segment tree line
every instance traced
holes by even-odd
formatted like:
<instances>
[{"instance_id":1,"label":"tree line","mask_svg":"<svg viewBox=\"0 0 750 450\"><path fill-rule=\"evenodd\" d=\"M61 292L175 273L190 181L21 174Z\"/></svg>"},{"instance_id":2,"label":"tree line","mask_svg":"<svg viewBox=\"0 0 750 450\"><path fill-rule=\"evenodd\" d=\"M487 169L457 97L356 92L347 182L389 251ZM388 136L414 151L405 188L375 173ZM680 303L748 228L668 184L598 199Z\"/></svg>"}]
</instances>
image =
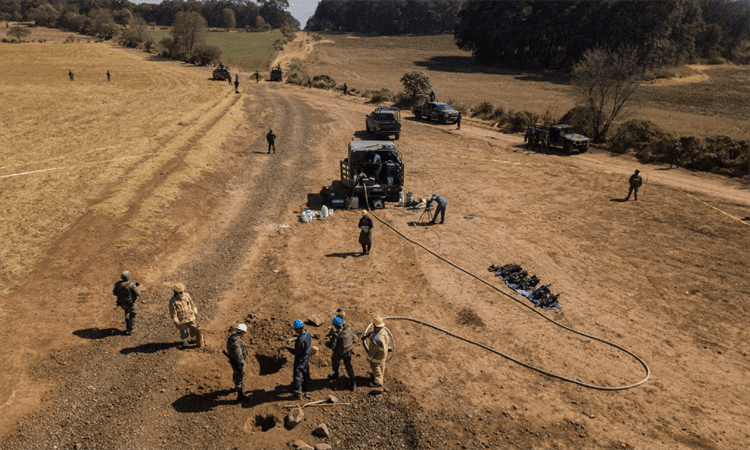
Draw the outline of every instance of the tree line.
<instances>
[{"instance_id":1,"label":"tree line","mask_svg":"<svg viewBox=\"0 0 750 450\"><path fill-rule=\"evenodd\" d=\"M499 1L467 0L460 8L454 34L457 46L472 53L477 60L484 64L520 68L555 69L569 70L591 48L607 48L615 52L624 48L633 49L639 66L652 67L693 62L700 59L716 62L728 60L740 63L750 63L750 2L743 0L597 0L552 1L548 0L511 0Z\"/></svg>"},{"instance_id":2,"label":"tree line","mask_svg":"<svg viewBox=\"0 0 750 450\"><path fill-rule=\"evenodd\" d=\"M398 35L405 34L428 35L451 33L457 22L459 6L463 0L321 0L314 14L309 20L305 29L312 31L346 32L370 35Z\"/></svg>"},{"instance_id":3,"label":"tree line","mask_svg":"<svg viewBox=\"0 0 750 450\"><path fill-rule=\"evenodd\" d=\"M126 0L1 0L0 5L0 13L4 21L32 21L39 26L54 27L107 39L114 37L121 28L131 24L134 18L140 17L148 24L162 26L171 26L179 12L186 13L194 12L203 17L208 27L243 28L258 30L273 28L290 28L299 29L299 22L285 9L289 7L287 0L259 0L259 4L248 0L209 0L202 2L194 0L167 0L157 4L134 4Z\"/></svg>"}]
</instances>

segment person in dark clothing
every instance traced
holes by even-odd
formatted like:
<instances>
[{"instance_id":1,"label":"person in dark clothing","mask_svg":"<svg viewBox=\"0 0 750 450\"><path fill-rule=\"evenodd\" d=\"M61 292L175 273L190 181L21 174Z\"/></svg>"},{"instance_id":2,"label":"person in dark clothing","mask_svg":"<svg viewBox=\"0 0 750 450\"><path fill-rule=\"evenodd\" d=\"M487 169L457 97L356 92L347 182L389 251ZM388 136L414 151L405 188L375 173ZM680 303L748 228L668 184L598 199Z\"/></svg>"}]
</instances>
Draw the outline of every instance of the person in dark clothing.
<instances>
[{"instance_id":1,"label":"person in dark clothing","mask_svg":"<svg viewBox=\"0 0 750 450\"><path fill-rule=\"evenodd\" d=\"M432 89L429 95L429 100L430 102L434 102L436 99L435 93Z\"/></svg>"},{"instance_id":2,"label":"person in dark clothing","mask_svg":"<svg viewBox=\"0 0 750 450\"><path fill-rule=\"evenodd\" d=\"M69 70L69 75L70 81L74 81L74 75L72 71L73 70Z\"/></svg>"},{"instance_id":3,"label":"person in dark clothing","mask_svg":"<svg viewBox=\"0 0 750 450\"><path fill-rule=\"evenodd\" d=\"M256 83L259 83L259 80L260 76L258 71L256 69L256 73L255 75L256 79Z\"/></svg>"},{"instance_id":4,"label":"person in dark clothing","mask_svg":"<svg viewBox=\"0 0 750 450\"><path fill-rule=\"evenodd\" d=\"M107 70L106 74L108 82L109 81L111 81L111 75L109 70Z\"/></svg>"},{"instance_id":5,"label":"person in dark clothing","mask_svg":"<svg viewBox=\"0 0 750 450\"><path fill-rule=\"evenodd\" d=\"M121 276L121 280L117 281L114 286L113 293L117 298L116 305L124 310L125 314L126 329L125 334L130 335L134 328L137 311L137 297L141 295L138 289L139 283L130 282L131 274L128 270L122 272Z\"/></svg>"},{"instance_id":6,"label":"person in dark clothing","mask_svg":"<svg viewBox=\"0 0 750 450\"><path fill-rule=\"evenodd\" d=\"M353 351L353 334L348 325L343 323L343 319L338 315L331 321L335 329L331 335L329 340L325 345L334 351L331 358L333 372L327 377L332 380L337 380L339 377L339 370L340 364L343 360L349 380L349 389L353 391L356 386L353 367L351 363L351 359Z\"/></svg>"},{"instance_id":7,"label":"person in dark clothing","mask_svg":"<svg viewBox=\"0 0 750 450\"><path fill-rule=\"evenodd\" d=\"M461 125L462 113L459 111L456 121L457 129L461 129Z\"/></svg>"},{"instance_id":8,"label":"person in dark clothing","mask_svg":"<svg viewBox=\"0 0 750 450\"><path fill-rule=\"evenodd\" d=\"M235 79L234 83L235 89L235 93L239 93L238 89L239 83L239 78L237 73Z\"/></svg>"},{"instance_id":9,"label":"person in dark clothing","mask_svg":"<svg viewBox=\"0 0 750 450\"><path fill-rule=\"evenodd\" d=\"M274 154L276 150L275 147L275 142L276 136L270 128L269 131L266 137L268 142L268 154L272 153L271 152L271 148L272 149Z\"/></svg>"},{"instance_id":10,"label":"person in dark clothing","mask_svg":"<svg viewBox=\"0 0 750 450\"><path fill-rule=\"evenodd\" d=\"M444 218L445 212L447 205L446 199L442 196L437 195L433 194L426 204L429 209L433 201L437 203L437 206L433 218L429 223L432 224L436 224L438 214L442 215L441 216L441 220L440 224L444 224Z\"/></svg>"},{"instance_id":11,"label":"person in dark clothing","mask_svg":"<svg viewBox=\"0 0 750 450\"><path fill-rule=\"evenodd\" d=\"M294 355L292 388L293 390L293 398L300 398L303 390L308 392L310 385L310 381L309 360L311 348L311 334L305 328L305 324L298 319L293 322L293 328L298 335L295 341L295 345L294 349L287 347L283 347Z\"/></svg>"},{"instance_id":12,"label":"person in dark clothing","mask_svg":"<svg viewBox=\"0 0 750 450\"><path fill-rule=\"evenodd\" d=\"M680 151L679 144L675 143L672 148L670 152L669 158L670 160L670 166L669 168L671 169L673 165L678 168L679 168L679 163Z\"/></svg>"},{"instance_id":13,"label":"person in dark clothing","mask_svg":"<svg viewBox=\"0 0 750 450\"><path fill-rule=\"evenodd\" d=\"M227 342L225 354L228 358L233 370L233 381L235 385L235 390L237 394L237 401L242 402L247 401L248 397L244 393L245 369L246 359L248 355L248 349L242 338L247 331L247 326L244 324L239 324L235 329L236 332L229 337Z\"/></svg>"},{"instance_id":14,"label":"person in dark clothing","mask_svg":"<svg viewBox=\"0 0 750 450\"><path fill-rule=\"evenodd\" d=\"M368 212L363 209L361 218L358 224L358 228L360 228L359 242L363 249L362 254L366 255L370 253L372 242L372 235L373 223L372 219L368 216Z\"/></svg>"},{"instance_id":15,"label":"person in dark clothing","mask_svg":"<svg viewBox=\"0 0 750 450\"><path fill-rule=\"evenodd\" d=\"M346 83L344 83L343 88L343 95L347 95L348 91L348 87Z\"/></svg>"},{"instance_id":16,"label":"person in dark clothing","mask_svg":"<svg viewBox=\"0 0 750 450\"><path fill-rule=\"evenodd\" d=\"M310 77L308 80L308 86L311 90L312 86L312 80Z\"/></svg>"},{"instance_id":17,"label":"person in dark clothing","mask_svg":"<svg viewBox=\"0 0 750 450\"><path fill-rule=\"evenodd\" d=\"M630 186L628 194L625 200L629 200L631 193L634 194L634 200L638 201L637 200L637 194L639 189L643 182L642 178L639 174L639 170L635 170L634 174L629 178L629 184Z\"/></svg>"}]
</instances>

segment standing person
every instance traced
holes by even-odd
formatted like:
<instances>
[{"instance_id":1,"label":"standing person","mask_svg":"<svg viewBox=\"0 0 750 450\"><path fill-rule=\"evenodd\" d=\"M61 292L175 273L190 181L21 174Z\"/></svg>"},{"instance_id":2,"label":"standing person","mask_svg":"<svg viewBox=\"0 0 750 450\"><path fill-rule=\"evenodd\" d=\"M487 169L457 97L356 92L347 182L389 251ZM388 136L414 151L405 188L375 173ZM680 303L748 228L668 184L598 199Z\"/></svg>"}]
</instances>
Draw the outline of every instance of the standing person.
<instances>
[{"instance_id":1,"label":"standing person","mask_svg":"<svg viewBox=\"0 0 750 450\"><path fill-rule=\"evenodd\" d=\"M432 89L429 95L429 100L430 102L434 102L436 99L435 93Z\"/></svg>"},{"instance_id":2,"label":"standing person","mask_svg":"<svg viewBox=\"0 0 750 450\"><path fill-rule=\"evenodd\" d=\"M390 346L384 322L380 316L376 315L373 319L373 331L362 336L363 344L369 339L369 344L366 345L368 352L367 359L370 363L372 375L372 380L371 385L378 387L383 387L387 353Z\"/></svg>"},{"instance_id":3,"label":"standing person","mask_svg":"<svg viewBox=\"0 0 750 450\"><path fill-rule=\"evenodd\" d=\"M116 305L124 310L125 316L126 329L125 334L130 335L134 328L137 311L137 297L141 295L138 289L139 283L134 283L130 281L131 277L131 272L126 270L121 273L121 279L114 284L113 293L117 298Z\"/></svg>"},{"instance_id":4,"label":"standing person","mask_svg":"<svg viewBox=\"0 0 750 450\"><path fill-rule=\"evenodd\" d=\"M344 83L343 88L343 95L347 95L348 91L348 87L346 83Z\"/></svg>"},{"instance_id":5,"label":"standing person","mask_svg":"<svg viewBox=\"0 0 750 450\"><path fill-rule=\"evenodd\" d=\"M297 335L294 349L287 347L283 347L294 355L293 372L293 379L292 384L293 394L292 398L300 398L303 390L307 392L310 386L309 360L311 348L311 335L305 328L305 324L298 319L293 322L293 328Z\"/></svg>"},{"instance_id":6,"label":"standing person","mask_svg":"<svg viewBox=\"0 0 750 450\"><path fill-rule=\"evenodd\" d=\"M110 70L107 70L106 74L108 82L109 81L111 81L111 77Z\"/></svg>"},{"instance_id":7,"label":"standing person","mask_svg":"<svg viewBox=\"0 0 750 450\"><path fill-rule=\"evenodd\" d=\"M349 378L349 389L353 391L356 386L353 368L351 363L351 359L353 351L353 334L348 325L343 323L343 318L337 315L332 322L335 330L331 333L330 338L326 345L333 350L331 362L333 372L327 377L332 380L337 380L339 377L339 368L342 360Z\"/></svg>"},{"instance_id":8,"label":"standing person","mask_svg":"<svg viewBox=\"0 0 750 450\"><path fill-rule=\"evenodd\" d=\"M260 79L259 71L256 70L255 76L256 80L256 83L259 83L259 77Z\"/></svg>"},{"instance_id":9,"label":"standing person","mask_svg":"<svg viewBox=\"0 0 750 450\"><path fill-rule=\"evenodd\" d=\"M679 164L680 150L679 145L676 141L670 152L670 166L669 168L671 169L673 165L678 168L679 168Z\"/></svg>"},{"instance_id":10,"label":"standing person","mask_svg":"<svg viewBox=\"0 0 750 450\"><path fill-rule=\"evenodd\" d=\"M276 136L270 128L269 131L266 136L268 144L268 154L272 153L271 152L271 148L273 151L274 155L276 150L275 147L275 142Z\"/></svg>"},{"instance_id":11,"label":"standing person","mask_svg":"<svg viewBox=\"0 0 750 450\"><path fill-rule=\"evenodd\" d=\"M461 124L462 114L460 110L458 113L458 115L456 121L457 129L461 130Z\"/></svg>"},{"instance_id":12,"label":"standing person","mask_svg":"<svg viewBox=\"0 0 750 450\"><path fill-rule=\"evenodd\" d=\"M239 79L238 74L237 72L234 83L235 89L235 93L239 93L238 89L239 83Z\"/></svg>"},{"instance_id":13,"label":"standing person","mask_svg":"<svg viewBox=\"0 0 750 450\"><path fill-rule=\"evenodd\" d=\"M308 86L311 90L312 86L312 78L308 78Z\"/></svg>"},{"instance_id":14,"label":"standing person","mask_svg":"<svg viewBox=\"0 0 750 450\"><path fill-rule=\"evenodd\" d=\"M370 251L372 243L372 235L373 223L372 219L368 216L368 212L365 210L362 211L362 216L358 223L358 228L360 229L359 242L363 249L362 254L367 255Z\"/></svg>"},{"instance_id":15,"label":"standing person","mask_svg":"<svg viewBox=\"0 0 750 450\"><path fill-rule=\"evenodd\" d=\"M634 174L629 178L629 186L630 186L628 194L624 201L629 200L631 193L634 194L634 200L637 201L637 194L639 189L643 182L642 178L639 174L639 170L635 170Z\"/></svg>"},{"instance_id":16,"label":"standing person","mask_svg":"<svg viewBox=\"0 0 750 450\"><path fill-rule=\"evenodd\" d=\"M173 287L173 295L169 303L169 310L170 316L180 332L180 337L182 341L181 349L187 348L190 342L198 342L198 346L201 347L203 342L202 333L196 323L196 316L198 311L189 293L185 292L185 286L181 283L176 283Z\"/></svg>"},{"instance_id":17,"label":"standing person","mask_svg":"<svg viewBox=\"0 0 750 450\"><path fill-rule=\"evenodd\" d=\"M429 198L427 207L430 207L432 202L435 201L437 205L433 218L429 223L434 225L436 222L438 214L442 215L441 216L441 220L440 224L444 224L444 219L445 211L447 206L447 202L444 197L439 195L434 194Z\"/></svg>"},{"instance_id":18,"label":"standing person","mask_svg":"<svg viewBox=\"0 0 750 450\"><path fill-rule=\"evenodd\" d=\"M233 370L233 380L238 402L243 402L249 399L244 393L245 369L245 362L248 355L248 349L243 339L244 334L247 332L247 326L243 323L236 326L235 331L228 339L225 354L228 358Z\"/></svg>"},{"instance_id":19,"label":"standing person","mask_svg":"<svg viewBox=\"0 0 750 450\"><path fill-rule=\"evenodd\" d=\"M69 70L69 75L70 81L74 81L74 75L72 71L73 70Z\"/></svg>"}]
</instances>

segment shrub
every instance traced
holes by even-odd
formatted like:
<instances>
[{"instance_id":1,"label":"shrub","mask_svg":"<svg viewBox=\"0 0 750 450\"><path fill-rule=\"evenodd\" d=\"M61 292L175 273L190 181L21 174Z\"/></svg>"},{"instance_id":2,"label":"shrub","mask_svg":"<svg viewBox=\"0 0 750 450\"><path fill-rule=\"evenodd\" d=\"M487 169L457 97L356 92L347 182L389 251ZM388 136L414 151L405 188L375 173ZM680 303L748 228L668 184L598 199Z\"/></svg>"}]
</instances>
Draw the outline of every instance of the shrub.
<instances>
[{"instance_id":1,"label":"shrub","mask_svg":"<svg viewBox=\"0 0 750 450\"><path fill-rule=\"evenodd\" d=\"M64 42L67 43L72 43L76 42L76 37L73 35L69 35L65 40Z\"/></svg>"},{"instance_id":2,"label":"shrub","mask_svg":"<svg viewBox=\"0 0 750 450\"><path fill-rule=\"evenodd\" d=\"M312 78L314 88L324 89L328 90L336 87L336 83L334 79L327 75L317 75Z\"/></svg>"},{"instance_id":3,"label":"shrub","mask_svg":"<svg viewBox=\"0 0 750 450\"><path fill-rule=\"evenodd\" d=\"M142 44L142 48L147 52L151 53L154 49L156 45L155 41L154 40L150 35Z\"/></svg>"},{"instance_id":4,"label":"shrub","mask_svg":"<svg viewBox=\"0 0 750 450\"><path fill-rule=\"evenodd\" d=\"M477 117L481 119L486 120L491 118L495 110L494 104L488 101L484 101L478 106L472 110L472 117Z\"/></svg>"},{"instance_id":5,"label":"shrub","mask_svg":"<svg viewBox=\"0 0 750 450\"><path fill-rule=\"evenodd\" d=\"M287 83L302 85L306 84L309 79L305 66L302 60L296 58L291 61L288 69L286 79Z\"/></svg>"},{"instance_id":6,"label":"shrub","mask_svg":"<svg viewBox=\"0 0 750 450\"><path fill-rule=\"evenodd\" d=\"M589 108L581 106L577 106L568 111L560 120L559 122L575 126L580 132L586 136L590 137L594 135L593 123L591 115L591 111Z\"/></svg>"},{"instance_id":7,"label":"shrub","mask_svg":"<svg viewBox=\"0 0 750 450\"><path fill-rule=\"evenodd\" d=\"M198 44L195 48L189 60L190 63L197 64L203 66L220 61L222 53L221 49L219 47L205 44Z\"/></svg>"},{"instance_id":8,"label":"shrub","mask_svg":"<svg viewBox=\"0 0 750 450\"><path fill-rule=\"evenodd\" d=\"M464 116L465 115L469 113L471 109L469 105L464 102L450 98L445 102L448 103L454 109L461 112Z\"/></svg>"},{"instance_id":9,"label":"shrub","mask_svg":"<svg viewBox=\"0 0 750 450\"><path fill-rule=\"evenodd\" d=\"M430 92L432 88L431 81L428 75L421 71L411 71L413 72L408 72L403 75L400 80L404 87L404 93L415 102L420 95Z\"/></svg>"},{"instance_id":10,"label":"shrub","mask_svg":"<svg viewBox=\"0 0 750 450\"><path fill-rule=\"evenodd\" d=\"M528 126L532 125L539 120L539 116L537 113L526 111L521 111L519 112L509 113L505 121L509 126L509 130L512 132L525 132Z\"/></svg>"}]
</instances>

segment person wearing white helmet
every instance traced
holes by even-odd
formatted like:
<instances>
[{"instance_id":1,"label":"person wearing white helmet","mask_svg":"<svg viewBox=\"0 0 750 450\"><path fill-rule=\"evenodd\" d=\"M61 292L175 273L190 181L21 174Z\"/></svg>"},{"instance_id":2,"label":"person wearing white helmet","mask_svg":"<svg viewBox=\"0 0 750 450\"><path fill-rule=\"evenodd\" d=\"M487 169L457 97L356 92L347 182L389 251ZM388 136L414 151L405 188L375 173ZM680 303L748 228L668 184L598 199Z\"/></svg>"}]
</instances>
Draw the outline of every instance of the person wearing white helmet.
<instances>
[{"instance_id":1,"label":"person wearing white helmet","mask_svg":"<svg viewBox=\"0 0 750 450\"><path fill-rule=\"evenodd\" d=\"M363 343L369 339L369 344L366 345L368 352L367 359L370 363L372 376L371 386L382 387L384 383L385 366L389 345L388 334L384 331L385 325L383 320L379 315L373 316L373 331L362 336Z\"/></svg>"},{"instance_id":2,"label":"person wearing white helmet","mask_svg":"<svg viewBox=\"0 0 750 450\"><path fill-rule=\"evenodd\" d=\"M243 323L236 326L235 331L228 339L225 354L228 358L233 370L233 380L238 402L243 402L249 399L244 393L245 370L246 360L248 353L248 349L243 339L244 334L247 332L247 326Z\"/></svg>"}]
</instances>

